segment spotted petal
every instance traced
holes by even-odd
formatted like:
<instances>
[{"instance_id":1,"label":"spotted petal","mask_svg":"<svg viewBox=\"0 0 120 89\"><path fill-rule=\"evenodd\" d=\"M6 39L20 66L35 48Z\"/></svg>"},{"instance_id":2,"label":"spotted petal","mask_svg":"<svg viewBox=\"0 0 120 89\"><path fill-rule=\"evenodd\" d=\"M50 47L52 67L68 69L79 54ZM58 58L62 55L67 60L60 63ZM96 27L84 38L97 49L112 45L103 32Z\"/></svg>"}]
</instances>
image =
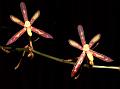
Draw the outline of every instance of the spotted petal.
<instances>
[{"instance_id":1,"label":"spotted petal","mask_svg":"<svg viewBox=\"0 0 120 89\"><path fill-rule=\"evenodd\" d=\"M49 34L45 32L42 30L38 29L34 27L31 27L31 30L41 36L46 37L44 38L49 38L53 39L53 37Z\"/></svg>"},{"instance_id":2,"label":"spotted petal","mask_svg":"<svg viewBox=\"0 0 120 89\"><path fill-rule=\"evenodd\" d=\"M6 45L9 45L16 41L21 35L23 35L24 32L25 34L26 28L24 28L18 32L9 39Z\"/></svg>"},{"instance_id":3,"label":"spotted petal","mask_svg":"<svg viewBox=\"0 0 120 89\"><path fill-rule=\"evenodd\" d=\"M79 56L77 61L73 68L71 73L71 77L74 77L81 65L83 61L85 56L85 52L83 51L81 55Z\"/></svg>"},{"instance_id":4,"label":"spotted petal","mask_svg":"<svg viewBox=\"0 0 120 89\"><path fill-rule=\"evenodd\" d=\"M24 20L24 21L28 21L27 11L26 6L24 2L21 2L20 5L21 10Z\"/></svg>"},{"instance_id":5,"label":"spotted petal","mask_svg":"<svg viewBox=\"0 0 120 89\"><path fill-rule=\"evenodd\" d=\"M81 41L82 45L84 46L86 43L85 39L84 32L82 25L78 25L78 31Z\"/></svg>"},{"instance_id":6,"label":"spotted petal","mask_svg":"<svg viewBox=\"0 0 120 89\"><path fill-rule=\"evenodd\" d=\"M111 58L104 55L92 50L89 50L92 52L93 56L94 56L104 61L108 62L112 62L113 60Z\"/></svg>"}]
</instances>

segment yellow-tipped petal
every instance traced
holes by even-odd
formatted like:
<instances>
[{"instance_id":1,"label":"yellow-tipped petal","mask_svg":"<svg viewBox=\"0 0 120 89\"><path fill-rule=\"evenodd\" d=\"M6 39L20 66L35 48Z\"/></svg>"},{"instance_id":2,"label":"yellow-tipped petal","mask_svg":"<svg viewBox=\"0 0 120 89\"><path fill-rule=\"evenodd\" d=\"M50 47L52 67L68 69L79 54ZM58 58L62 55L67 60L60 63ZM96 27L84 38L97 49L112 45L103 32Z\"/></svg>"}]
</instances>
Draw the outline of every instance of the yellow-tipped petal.
<instances>
[{"instance_id":1,"label":"yellow-tipped petal","mask_svg":"<svg viewBox=\"0 0 120 89\"><path fill-rule=\"evenodd\" d=\"M95 43L100 39L101 35L99 34L98 34L94 37L93 37L92 41Z\"/></svg>"},{"instance_id":2,"label":"yellow-tipped petal","mask_svg":"<svg viewBox=\"0 0 120 89\"><path fill-rule=\"evenodd\" d=\"M73 46L77 45L75 41L71 40L68 40L69 44L72 46Z\"/></svg>"},{"instance_id":3,"label":"yellow-tipped petal","mask_svg":"<svg viewBox=\"0 0 120 89\"><path fill-rule=\"evenodd\" d=\"M12 15L10 15L10 19L14 22L22 26L24 26L24 24L21 20L16 17Z\"/></svg>"},{"instance_id":4,"label":"yellow-tipped petal","mask_svg":"<svg viewBox=\"0 0 120 89\"><path fill-rule=\"evenodd\" d=\"M18 23L22 21L20 20L16 17L12 15L10 15L10 19L15 22Z\"/></svg>"},{"instance_id":5,"label":"yellow-tipped petal","mask_svg":"<svg viewBox=\"0 0 120 89\"><path fill-rule=\"evenodd\" d=\"M82 50L82 46L76 42L72 40L68 40L69 44L74 47L79 49Z\"/></svg>"},{"instance_id":6,"label":"yellow-tipped petal","mask_svg":"<svg viewBox=\"0 0 120 89\"><path fill-rule=\"evenodd\" d=\"M32 19L34 19L34 20L38 18L40 14L40 13L39 9L33 16Z\"/></svg>"}]
</instances>

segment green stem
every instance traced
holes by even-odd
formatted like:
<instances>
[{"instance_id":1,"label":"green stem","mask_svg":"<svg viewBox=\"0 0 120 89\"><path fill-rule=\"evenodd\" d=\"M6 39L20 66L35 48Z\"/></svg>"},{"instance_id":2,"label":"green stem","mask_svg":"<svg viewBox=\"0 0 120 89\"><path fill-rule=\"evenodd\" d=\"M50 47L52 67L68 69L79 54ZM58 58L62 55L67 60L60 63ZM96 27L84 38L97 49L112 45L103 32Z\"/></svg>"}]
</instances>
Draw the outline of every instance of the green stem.
<instances>
[{"instance_id":1,"label":"green stem","mask_svg":"<svg viewBox=\"0 0 120 89\"><path fill-rule=\"evenodd\" d=\"M50 59L52 59L59 62L63 63L72 64L76 64L74 62L66 61L63 59L62 59L52 56L39 52L35 50L33 50L33 52L39 55L46 57Z\"/></svg>"},{"instance_id":2,"label":"green stem","mask_svg":"<svg viewBox=\"0 0 120 89\"><path fill-rule=\"evenodd\" d=\"M46 54L35 50L32 50L33 52L37 54L45 57L62 63L70 64L74 65L76 63L74 62L69 61L59 58L49 55ZM100 68L111 69L115 69L120 70L120 67L114 66L105 66L93 65L92 68ZM28 52L28 49L24 48L18 48L6 47L0 46L1 49L3 49L3 48L7 50L13 50L20 51L24 51ZM86 64L82 65L85 67L89 67L90 66Z\"/></svg>"},{"instance_id":3,"label":"green stem","mask_svg":"<svg viewBox=\"0 0 120 89\"><path fill-rule=\"evenodd\" d=\"M28 51L28 49L22 48L14 48L10 47L0 46L0 49L12 50L21 51Z\"/></svg>"},{"instance_id":4,"label":"green stem","mask_svg":"<svg viewBox=\"0 0 120 89\"><path fill-rule=\"evenodd\" d=\"M120 70L120 67L114 66L101 66L95 65L91 67L96 68L100 68L111 69L115 69Z\"/></svg>"}]
</instances>

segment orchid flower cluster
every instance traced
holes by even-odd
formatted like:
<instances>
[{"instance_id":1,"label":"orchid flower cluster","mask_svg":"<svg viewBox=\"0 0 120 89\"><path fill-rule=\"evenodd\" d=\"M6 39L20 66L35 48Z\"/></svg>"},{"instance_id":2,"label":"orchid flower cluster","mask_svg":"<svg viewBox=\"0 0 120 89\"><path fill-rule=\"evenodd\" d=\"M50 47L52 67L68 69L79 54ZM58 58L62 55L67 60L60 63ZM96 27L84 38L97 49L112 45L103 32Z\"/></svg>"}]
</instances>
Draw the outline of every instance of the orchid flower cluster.
<instances>
[{"instance_id":1,"label":"orchid flower cluster","mask_svg":"<svg viewBox=\"0 0 120 89\"><path fill-rule=\"evenodd\" d=\"M94 59L93 55L94 56L106 62L112 62L113 60L111 58L97 52L92 50L91 47L100 39L101 35L99 34L98 34L92 38L90 42L88 43L90 44L87 44L85 39L83 27L80 25L78 25L78 32L81 40L82 46L73 40L69 39L68 41L70 45L80 50L82 50L82 52L78 58L77 56L77 61L74 66L71 73L71 77L74 77L77 72L79 69L85 57L85 55L87 55L89 62L90 65L94 65ZM22 26L23 26L23 28L10 38L6 44L7 46L13 43L26 32L27 32L28 36L31 37L32 37L32 32L33 32L45 38L48 38L53 39L53 36L52 36L46 32L44 32L44 31L34 27L32 25L36 19L40 16L40 11L38 10L33 16L30 21L28 19L26 6L24 2L22 2L20 3L20 7L24 20L24 22L19 19L16 17L12 15L10 15L10 19L14 22ZM24 47L29 49L29 53L28 56L29 56L33 55L32 51L33 47L32 45L32 41L30 41L29 45L28 45ZM19 67L21 60L20 60L18 64L15 68L16 70ZM24 57L24 52L23 55Z\"/></svg>"}]
</instances>

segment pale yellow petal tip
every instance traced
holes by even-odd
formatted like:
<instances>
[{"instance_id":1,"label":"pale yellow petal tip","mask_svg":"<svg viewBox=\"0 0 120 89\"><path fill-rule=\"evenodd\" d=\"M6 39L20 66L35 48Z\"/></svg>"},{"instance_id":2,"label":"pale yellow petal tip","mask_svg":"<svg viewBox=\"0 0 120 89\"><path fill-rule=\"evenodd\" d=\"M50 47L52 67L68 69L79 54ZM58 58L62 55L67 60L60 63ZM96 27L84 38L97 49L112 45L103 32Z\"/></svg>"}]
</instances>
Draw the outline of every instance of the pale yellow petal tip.
<instances>
[{"instance_id":1,"label":"pale yellow petal tip","mask_svg":"<svg viewBox=\"0 0 120 89\"><path fill-rule=\"evenodd\" d=\"M12 21L17 23L21 21L16 17L12 15L10 15L10 18Z\"/></svg>"},{"instance_id":2,"label":"pale yellow petal tip","mask_svg":"<svg viewBox=\"0 0 120 89\"><path fill-rule=\"evenodd\" d=\"M69 39L68 41L70 44L71 39Z\"/></svg>"},{"instance_id":3,"label":"pale yellow petal tip","mask_svg":"<svg viewBox=\"0 0 120 89\"><path fill-rule=\"evenodd\" d=\"M96 42L100 39L101 35L102 34L98 34L93 38L93 42Z\"/></svg>"},{"instance_id":4,"label":"pale yellow petal tip","mask_svg":"<svg viewBox=\"0 0 120 89\"><path fill-rule=\"evenodd\" d=\"M97 34L97 35L100 40L101 35L102 34Z\"/></svg>"},{"instance_id":5,"label":"pale yellow petal tip","mask_svg":"<svg viewBox=\"0 0 120 89\"><path fill-rule=\"evenodd\" d=\"M33 19L34 19L38 18L40 15L40 10L39 10L34 14Z\"/></svg>"},{"instance_id":6,"label":"pale yellow petal tip","mask_svg":"<svg viewBox=\"0 0 120 89\"><path fill-rule=\"evenodd\" d=\"M13 15L10 15L10 17L11 19Z\"/></svg>"},{"instance_id":7,"label":"pale yellow petal tip","mask_svg":"<svg viewBox=\"0 0 120 89\"><path fill-rule=\"evenodd\" d=\"M101 37L101 34L97 34L97 39L98 41Z\"/></svg>"},{"instance_id":8,"label":"pale yellow petal tip","mask_svg":"<svg viewBox=\"0 0 120 89\"><path fill-rule=\"evenodd\" d=\"M13 22L15 18L13 15L10 15L10 18Z\"/></svg>"},{"instance_id":9,"label":"pale yellow petal tip","mask_svg":"<svg viewBox=\"0 0 120 89\"><path fill-rule=\"evenodd\" d=\"M39 10L37 12L40 16L40 10Z\"/></svg>"},{"instance_id":10,"label":"pale yellow petal tip","mask_svg":"<svg viewBox=\"0 0 120 89\"><path fill-rule=\"evenodd\" d=\"M69 39L68 41L71 46L74 42L73 40Z\"/></svg>"},{"instance_id":11,"label":"pale yellow petal tip","mask_svg":"<svg viewBox=\"0 0 120 89\"><path fill-rule=\"evenodd\" d=\"M40 11L39 9L36 13L37 17L38 16L40 15Z\"/></svg>"}]
</instances>

